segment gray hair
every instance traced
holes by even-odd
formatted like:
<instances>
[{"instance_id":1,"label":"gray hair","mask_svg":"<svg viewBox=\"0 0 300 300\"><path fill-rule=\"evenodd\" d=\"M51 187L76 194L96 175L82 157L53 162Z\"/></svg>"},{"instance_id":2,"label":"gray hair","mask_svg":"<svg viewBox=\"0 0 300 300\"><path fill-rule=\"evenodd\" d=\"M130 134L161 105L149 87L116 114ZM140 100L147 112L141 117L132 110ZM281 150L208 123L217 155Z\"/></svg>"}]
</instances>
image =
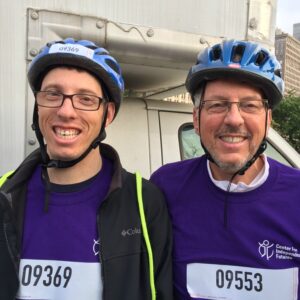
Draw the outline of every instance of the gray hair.
<instances>
[{"instance_id":1,"label":"gray hair","mask_svg":"<svg viewBox=\"0 0 300 300\"><path fill-rule=\"evenodd\" d=\"M194 105L195 108L199 108L200 105L203 97L204 91L204 87L203 85L197 89L192 97Z\"/></svg>"}]
</instances>

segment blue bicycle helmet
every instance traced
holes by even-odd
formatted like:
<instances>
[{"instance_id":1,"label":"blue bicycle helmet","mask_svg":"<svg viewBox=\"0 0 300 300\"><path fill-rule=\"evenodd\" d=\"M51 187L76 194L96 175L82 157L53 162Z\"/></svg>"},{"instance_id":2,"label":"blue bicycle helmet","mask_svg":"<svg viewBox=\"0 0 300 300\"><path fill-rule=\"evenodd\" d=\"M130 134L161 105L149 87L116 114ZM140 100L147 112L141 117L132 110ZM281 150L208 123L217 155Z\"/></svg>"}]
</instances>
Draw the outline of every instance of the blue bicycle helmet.
<instances>
[{"instance_id":1,"label":"blue bicycle helmet","mask_svg":"<svg viewBox=\"0 0 300 300\"><path fill-rule=\"evenodd\" d=\"M266 49L262 47L258 44L253 42L232 40L226 40L221 43L205 49L198 55L196 64L189 71L186 81L186 88L193 98L195 91L207 81L223 78L232 78L255 85L263 91L268 101L270 108L274 108L282 99L284 90L284 83L281 77L281 67L275 56Z\"/></svg>"},{"instance_id":2,"label":"blue bicycle helmet","mask_svg":"<svg viewBox=\"0 0 300 300\"><path fill-rule=\"evenodd\" d=\"M104 86L105 92L109 93L107 101L115 103L115 116L117 113L121 103L124 90L124 83L121 72L121 69L117 61L110 55L106 49L99 47L91 41L83 40L79 40L77 41L71 38L68 38L64 40L51 42L41 49L39 54L34 58L29 67L28 74L28 79L32 90L36 91L40 89L41 83L44 77L49 70L57 66L64 65L80 68L89 72L95 76Z\"/></svg>"},{"instance_id":3,"label":"blue bicycle helmet","mask_svg":"<svg viewBox=\"0 0 300 300\"><path fill-rule=\"evenodd\" d=\"M57 41L51 42L41 49L39 54L35 57L31 63L27 74L29 83L33 92L38 91L46 74L53 68L61 66L68 66L83 69L90 73L98 79L102 87L105 99L115 104L115 116L119 109L121 103L124 90L124 82L121 73L121 69L117 61L110 55L106 49L99 47L91 41L83 40L76 41L70 37L62 41ZM81 161L93 149L99 146L101 142L106 136L105 129L105 123L107 110L107 106L105 106L103 118L99 134L82 155L76 159L68 161L54 160L49 158L44 142L44 138L39 127L38 116L38 110L36 102L33 114L33 122L32 127L37 137L40 146L43 164L45 168L53 167L58 168L67 168L72 166Z\"/></svg>"}]
</instances>

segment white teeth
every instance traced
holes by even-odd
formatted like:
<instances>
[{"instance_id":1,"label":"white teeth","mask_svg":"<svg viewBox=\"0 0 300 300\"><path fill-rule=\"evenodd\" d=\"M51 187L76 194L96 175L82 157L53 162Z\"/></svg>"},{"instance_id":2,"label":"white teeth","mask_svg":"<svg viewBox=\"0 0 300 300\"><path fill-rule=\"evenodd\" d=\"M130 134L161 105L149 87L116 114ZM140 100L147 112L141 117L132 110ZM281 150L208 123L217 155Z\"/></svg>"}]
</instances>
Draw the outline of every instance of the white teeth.
<instances>
[{"instance_id":1,"label":"white teeth","mask_svg":"<svg viewBox=\"0 0 300 300\"><path fill-rule=\"evenodd\" d=\"M236 137L228 136L225 136L221 137L222 140L229 143L238 143L243 141L245 139L242 137Z\"/></svg>"},{"instance_id":2,"label":"white teeth","mask_svg":"<svg viewBox=\"0 0 300 300\"><path fill-rule=\"evenodd\" d=\"M69 129L67 130L56 128L55 131L57 135L66 139L70 139L78 135L79 133L79 131L74 129Z\"/></svg>"}]
</instances>

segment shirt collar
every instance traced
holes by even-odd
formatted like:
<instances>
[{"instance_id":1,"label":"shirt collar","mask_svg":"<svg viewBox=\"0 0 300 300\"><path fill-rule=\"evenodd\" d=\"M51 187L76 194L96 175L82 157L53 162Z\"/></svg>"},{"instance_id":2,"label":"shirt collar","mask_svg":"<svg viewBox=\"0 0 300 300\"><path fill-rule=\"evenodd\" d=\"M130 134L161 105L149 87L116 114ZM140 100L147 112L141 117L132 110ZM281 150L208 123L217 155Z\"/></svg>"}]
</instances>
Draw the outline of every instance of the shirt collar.
<instances>
[{"instance_id":1,"label":"shirt collar","mask_svg":"<svg viewBox=\"0 0 300 300\"><path fill-rule=\"evenodd\" d=\"M261 157L262 157L264 162L264 166L262 169L253 180L250 184L246 184L242 182L238 182L237 184L233 183L231 183L230 190L230 192L247 192L255 189L262 185L267 179L269 174L269 164L266 155L262 154ZM210 178L215 185L221 189L226 191L230 182L227 180L216 180L213 178L209 162L207 159L207 167L209 175Z\"/></svg>"}]
</instances>

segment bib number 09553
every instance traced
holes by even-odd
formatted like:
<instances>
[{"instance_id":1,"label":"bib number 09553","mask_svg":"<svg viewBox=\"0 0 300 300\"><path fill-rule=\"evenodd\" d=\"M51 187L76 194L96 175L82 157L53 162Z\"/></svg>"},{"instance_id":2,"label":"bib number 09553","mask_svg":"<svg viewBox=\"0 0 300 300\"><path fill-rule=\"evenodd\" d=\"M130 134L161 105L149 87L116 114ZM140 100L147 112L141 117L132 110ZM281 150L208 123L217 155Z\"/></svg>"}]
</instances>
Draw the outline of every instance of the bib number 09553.
<instances>
[{"instance_id":1,"label":"bib number 09553","mask_svg":"<svg viewBox=\"0 0 300 300\"><path fill-rule=\"evenodd\" d=\"M261 292L263 289L263 279L262 274L258 273L254 273L246 271L238 271L226 270L218 269L216 272L216 286L221 289L225 288L229 289L234 288L238 290L254 291Z\"/></svg>"}]
</instances>

